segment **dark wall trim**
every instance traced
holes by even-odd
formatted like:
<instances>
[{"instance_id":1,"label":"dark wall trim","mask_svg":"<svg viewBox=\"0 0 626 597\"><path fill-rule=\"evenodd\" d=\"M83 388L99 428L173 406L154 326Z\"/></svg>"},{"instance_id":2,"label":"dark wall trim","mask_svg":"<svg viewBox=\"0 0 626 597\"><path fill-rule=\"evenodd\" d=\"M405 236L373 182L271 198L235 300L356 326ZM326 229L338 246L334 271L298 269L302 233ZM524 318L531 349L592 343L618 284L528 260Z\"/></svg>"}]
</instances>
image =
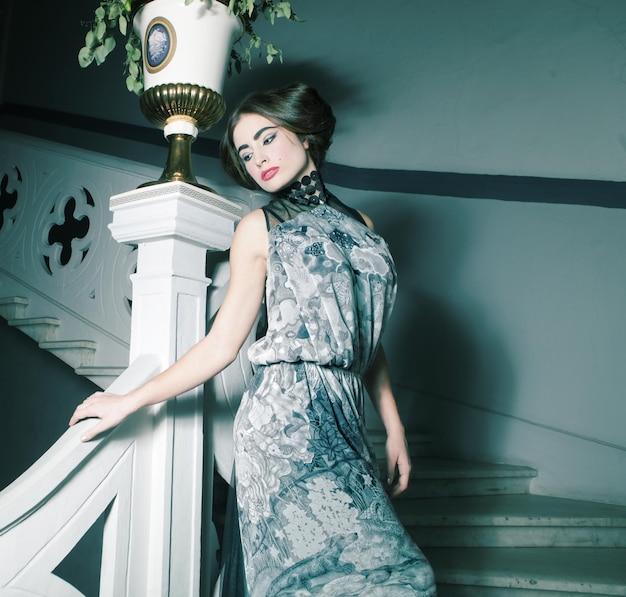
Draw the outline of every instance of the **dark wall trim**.
<instances>
[{"instance_id":1,"label":"dark wall trim","mask_svg":"<svg viewBox=\"0 0 626 597\"><path fill-rule=\"evenodd\" d=\"M437 196L499 200L521 202L567 204L626 209L626 182L582 179L564 179L524 176L497 175L359 168L331 163L324 165L324 177L328 183L352 189ZM95 133L154 145L163 146L162 132L156 129L40 108L8 103L0 106L0 129L3 117L17 117L80 130L87 133ZM194 143L193 149L195 154L212 158L218 158L218 140L200 137Z\"/></svg>"},{"instance_id":2,"label":"dark wall trim","mask_svg":"<svg viewBox=\"0 0 626 597\"><path fill-rule=\"evenodd\" d=\"M328 164L325 170L325 179L341 186L356 189L482 199L492 199L521 202L569 204L626 209L626 182L576 179L565 179L502 175L468 174L441 172L363 169L333 164Z\"/></svg>"}]
</instances>

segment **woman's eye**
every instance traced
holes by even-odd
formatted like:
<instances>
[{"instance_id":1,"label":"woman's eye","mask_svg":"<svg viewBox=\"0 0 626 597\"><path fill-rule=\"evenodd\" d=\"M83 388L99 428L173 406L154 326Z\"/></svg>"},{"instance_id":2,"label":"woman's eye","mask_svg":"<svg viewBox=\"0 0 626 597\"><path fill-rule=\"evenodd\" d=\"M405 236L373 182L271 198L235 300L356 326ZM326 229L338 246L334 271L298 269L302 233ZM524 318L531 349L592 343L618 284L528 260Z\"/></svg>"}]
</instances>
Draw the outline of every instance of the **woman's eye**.
<instances>
[{"instance_id":1,"label":"woman's eye","mask_svg":"<svg viewBox=\"0 0 626 597\"><path fill-rule=\"evenodd\" d=\"M270 135L263 140L263 144L266 145L270 144L274 139L276 135L275 133Z\"/></svg>"},{"instance_id":2,"label":"woman's eye","mask_svg":"<svg viewBox=\"0 0 626 597\"><path fill-rule=\"evenodd\" d=\"M252 156L251 152L246 154L242 155L241 158L243 162L247 162L251 160Z\"/></svg>"}]
</instances>

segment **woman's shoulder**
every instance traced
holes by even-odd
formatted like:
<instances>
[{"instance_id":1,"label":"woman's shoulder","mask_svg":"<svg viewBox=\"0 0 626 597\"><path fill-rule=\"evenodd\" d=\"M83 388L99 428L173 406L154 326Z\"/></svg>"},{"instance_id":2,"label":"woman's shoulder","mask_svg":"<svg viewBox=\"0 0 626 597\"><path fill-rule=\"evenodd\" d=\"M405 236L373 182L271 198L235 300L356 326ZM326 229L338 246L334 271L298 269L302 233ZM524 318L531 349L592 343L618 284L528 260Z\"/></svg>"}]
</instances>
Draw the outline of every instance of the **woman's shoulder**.
<instances>
[{"instance_id":1,"label":"woman's shoulder","mask_svg":"<svg viewBox=\"0 0 626 597\"><path fill-rule=\"evenodd\" d=\"M368 215L363 212L359 210L357 210L363 222L370 230L374 231L374 226L373 221Z\"/></svg>"},{"instance_id":2,"label":"woman's shoulder","mask_svg":"<svg viewBox=\"0 0 626 597\"><path fill-rule=\"evenodd\" d=\"M256 208L241 218L235 227L237 231L241 230L252 231L259 228L265 229L265 214L262 208Z\"/></svg>"},{"instance_id":3,"label":"woman's shoulder","mask_svg":"<svg viewBox=\"0 0 626 597\"><path fill-rule=\"evenodd\" d=\"M264 213L262 209L255 209L240 219L236 226L233 241L233 248L242 246L247 247L248 252L256 250L260 252L265 252L267 247L267 232Z\"/></svg>"}]
</instances>

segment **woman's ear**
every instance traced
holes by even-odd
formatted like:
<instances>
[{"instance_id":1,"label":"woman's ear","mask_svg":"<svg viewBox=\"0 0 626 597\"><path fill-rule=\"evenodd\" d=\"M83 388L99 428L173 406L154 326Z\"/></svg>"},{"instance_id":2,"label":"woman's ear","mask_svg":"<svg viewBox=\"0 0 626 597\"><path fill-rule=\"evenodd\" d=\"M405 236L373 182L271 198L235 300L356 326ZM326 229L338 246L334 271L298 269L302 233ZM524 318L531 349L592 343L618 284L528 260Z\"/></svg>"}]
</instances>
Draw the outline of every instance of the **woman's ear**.
<instances>
[{"instance_id":1,"label":"woman's ear","mask_svg":"<svg viewBox=\"0 0 626 597\"><path fill-rule=\"evenodd\" d=\"M310 135L297 133L297 137L303 145L304 149L308 151L310 148L310 143L309 139Z\"/></svg>"}]
</instances>

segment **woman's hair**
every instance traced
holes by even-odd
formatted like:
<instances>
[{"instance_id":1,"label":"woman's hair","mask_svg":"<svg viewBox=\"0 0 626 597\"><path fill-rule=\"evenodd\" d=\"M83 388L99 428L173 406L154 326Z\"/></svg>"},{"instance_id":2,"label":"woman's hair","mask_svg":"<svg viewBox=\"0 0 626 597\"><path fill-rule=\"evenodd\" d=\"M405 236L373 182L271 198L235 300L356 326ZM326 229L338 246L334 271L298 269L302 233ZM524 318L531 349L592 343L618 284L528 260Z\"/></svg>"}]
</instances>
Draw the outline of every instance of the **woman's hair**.
<instances>
[{"instance_id":1,"label":"woman's hair","mask_svg":"<svg viewBox=\"0 0 626 597\"><path fill-rule=\"evenodd\" d=\"M233 111L227 123L227 127L220 145L220 157L222 165L227 174L243 187L250 189L258 189L257 185L247 172L233 141L233 131L241 116L247 114L257 114L265 117L274 123L296 134L303 142L307 141L309 145L308 151L314 164L318 169L323 164L326 152L331 143L335 127L335 119L331 107L318 93L314 88L302 83L294 83L284 87L272 90L252 93L245 97Z\"/></svg>"}]
</instances>

